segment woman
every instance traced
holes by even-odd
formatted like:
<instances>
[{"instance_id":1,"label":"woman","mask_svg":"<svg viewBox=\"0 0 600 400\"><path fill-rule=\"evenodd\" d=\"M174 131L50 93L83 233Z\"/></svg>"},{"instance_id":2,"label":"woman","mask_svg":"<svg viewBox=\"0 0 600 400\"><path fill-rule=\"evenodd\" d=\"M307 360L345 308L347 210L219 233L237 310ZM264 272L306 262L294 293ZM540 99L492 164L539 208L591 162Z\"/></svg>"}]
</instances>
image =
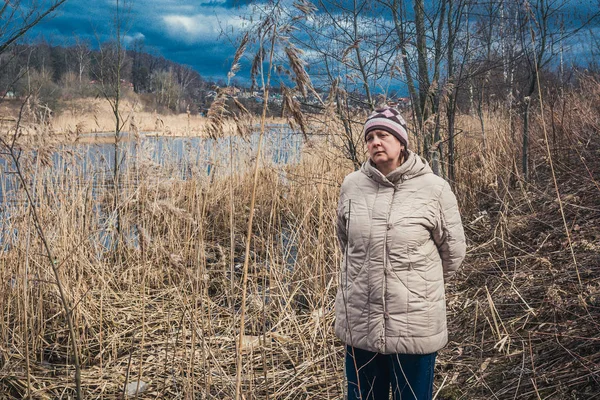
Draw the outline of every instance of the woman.
<instances>
[{"instance_id":1,"label":"woman","mask_svg":"<svg viewBox=\"0 0 600 400\"><path fill-rule=\"evenodd\" d=\"M344 256L341 268L341 280L336 299L335 333L346 345L346 373L348 381L348 400L388 400L391 387L394 400L426 400L432 397L434 367L436 353L447 344L446 312L444 283L459 267L465 255L465 238L455 196L447 182L433 174L426 161L408 149L408 136L405 122L397 110L387 107L371 113L365 124L364 133L370 158L359 170L348 175L342 184L338 210L337 233Z\"/></svg>"}]
</instances>

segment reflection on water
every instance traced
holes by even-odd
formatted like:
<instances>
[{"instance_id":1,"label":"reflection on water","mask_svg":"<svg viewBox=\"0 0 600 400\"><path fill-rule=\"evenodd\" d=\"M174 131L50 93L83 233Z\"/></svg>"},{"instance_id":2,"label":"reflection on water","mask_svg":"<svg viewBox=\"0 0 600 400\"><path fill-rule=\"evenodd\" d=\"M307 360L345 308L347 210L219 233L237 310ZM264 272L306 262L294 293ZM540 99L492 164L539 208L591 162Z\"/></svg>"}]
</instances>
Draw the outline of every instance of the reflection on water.
<instances>
[{"instance_id":1,"label":"reflection on water","mask_svg":"<svg viewBox=\"0 0 600 400\"><path fill-rule=\"evenodd\" d=\"M120 187L130 189L137 186L138 173L142 171L148 176L155 176L160 179L180 179L184 180L209 176L227 176L233 171L251 171L258 145L259 135L255 133L245 138L237 137L228 137L215 140L202 138L162 137L143 135L137 140L123 140L116 155L114 144L76 144L59 146L51 155L50 168L34 168L38 160L36 151L23 156L23 164L29 163L26 174L30 187L35 187L38 192L34 198L50 199L49 204L65 203L59 199L69 197L61 195L70 193L75 190L95 199L112 191L106 189L114 187L113 174L116 156L122 176L127 177L120 182ZM5 155L0 157L0 251L7 251L17 239L18 232L11 227L10 221L11 215L18 215L14 208L27 204L25 195L16 176L12 162ZM299 163L304 139L285 126L271 126L263 139L261 165L280 166ZM115 216L101 209L100 202L93 201L87 211L94 215L102 228L93 241L99 245L98 254L108 251L112 248L115 220ZM137 247L139 240L137 229L133 227L132 231L124 233L126 241ZM35 172L44 170L38 176ZM38 184L32 185L34 178Z\"/></svg>"},{"instance_id":2,"label":"reflection on water","mask_svg":"<svg viewBox=\"0 0 600 400\"><path fill-rule=\"evenodd\" d=\"M140 140L125 140L119 144L119 152L115 154L115 146L111 143L60 145L52 155L52 163L54 183L58 183L62 176L76 170L79 175L87 178L85 184L91 184L95 190L109 184L115 164L115 155L119 161L118 166L121 172L125 172L131 167L136 168L151 165L157 168L168 168L172 178L189 179L195 175L203 173L219 176L227 175L232 171L241 171L252 163L257 150L259 135L255 133L245 138L237 137L226 137L215 140L206 138L166 137L141 135ZM299 162L303 140L301 136L294 133L286 126L272 125L263 139L262 154L263 163L274 165L294 164ZM0 203L3 207L7 201L18 199L19 184L11 162L0 156ZM105 136L113 135L108 132Z\"/></svg>"}]
</instances>

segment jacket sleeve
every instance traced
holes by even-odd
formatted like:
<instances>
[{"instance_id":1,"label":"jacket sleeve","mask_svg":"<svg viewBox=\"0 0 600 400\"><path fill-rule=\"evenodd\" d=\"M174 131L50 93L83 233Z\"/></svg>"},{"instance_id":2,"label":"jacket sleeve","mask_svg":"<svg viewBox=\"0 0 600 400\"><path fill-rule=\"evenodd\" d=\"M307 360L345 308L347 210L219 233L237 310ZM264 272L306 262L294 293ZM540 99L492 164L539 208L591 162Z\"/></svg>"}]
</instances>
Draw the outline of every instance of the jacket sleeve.
<instances>
[{"instance_id":1,"label":"jacket sleeve","mask_svg":"<svg viewBox=\"0 0 600 400\"><path fill-rule=\"evenodd\" d=\"M433 231L433 238L437 246L442 261L444 280L449 279L457 270L465 257L466 251L466 241L456 198L447 182L446 181L438 199L439 217L437 225Z\"/></svg>"},{"instance_id":2,"label":"jacket sleeve","mask_svg":"<svg viewBox=\"0 0 600 400\"><path fill-rule=\"evenodd\" d=\"M342 252L344 252L347 244L347 224L344 207L344 196L342 191L339 198L337 210L337 216L336 231L339 244Z\"/></svg>"}]
</instances>

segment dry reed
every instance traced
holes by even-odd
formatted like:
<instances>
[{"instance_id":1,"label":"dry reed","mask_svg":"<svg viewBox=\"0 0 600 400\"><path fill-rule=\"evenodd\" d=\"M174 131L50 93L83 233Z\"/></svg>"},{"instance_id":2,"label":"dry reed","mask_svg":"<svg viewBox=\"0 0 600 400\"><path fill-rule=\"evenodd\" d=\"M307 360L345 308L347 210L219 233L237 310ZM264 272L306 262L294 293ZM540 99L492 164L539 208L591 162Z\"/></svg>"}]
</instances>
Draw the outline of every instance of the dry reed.
<instances>
[{"instance_id":1,"label":"dry reed","mask_svg":"<svg viewBox=\"0 0 600 400\"><path fill-rule=\"evenodd\" d=\"M236 352L243 352L241 389L245 399L338 399L343 397L343 346L333 337L333 301L337 286L338 251L333 230L339 183L354 166L341 155L339 135L309 137L297 162L278 167L272 163L273 152L266 152L258 177L248 268L245 326L241 346L237 345L249 200L253 185L251 170L253 153L236 142L235 168L213 148L211 175L200 165L184 165L177 156L156 162L147 143L142 142L123 170L119 208L125 238L121 257L115 264L109 240L115 234L109 170L83 171L78 150L63 151L58 169L52 162L41 165L34 184L37 206L71 303L81 357L83 388L87 398L121 398L127 382L142 390L139 398L233 398L236 392ZM570 104L560 118L550 112L546 117L555 134L551 147L583 286L578 284L548 170L542 130L532 131L532 182L522 182L515 168L516 147L502 111L485 115L486 149L481 150L481 124L470 115L458 120L456 189L470 246L465 266L447 290L451 344L440 353L435 385L438 399L467 399L592 398L600 390L598 320L600 309L598 204L600 192L598 82L589 81L585 92L574 90L563 99ZM27 203L19 190L10 202L5 197L0 214L2 230L0 240L0 391L7 397L22 398L30 387L33 399L69 398L74 391L71 345L51 269L44 261L39 238L30 234ZM342 124L330 117L321 132L341 132ZM187 146L188 159L205 158L205 148ZM271 150L280 142L270 141L264 147ZM4 177L10 166L1 164Z\"/></svg>"},{"instance_id":2,"label":"dry reed","mask_svg":"<svg viewBox=\"0 0 600 400\"><path fill-rule=\"evenodd\" d=\"M209 137L210 121L205 117L187 113L167 115L144 111L139 103L125 100L121 108L124 114L134 116L136 131L165 136ZM114 116L109 108L108 104L100 99L81 99L76 101L66 102L63 111L52 120L52 129L58 135L111 132L114 128ZM224 135L236 134L238 126L234 120L226 119L223 123L222 130ZM246 122L252 125L258 123L259 119L246 115ZM126 126L125 131L135 130L133 126ZM87 136L80 139L89 142L93 141ZM100 137L95 140L102 140Z\"/></svg>"}]
</instances>

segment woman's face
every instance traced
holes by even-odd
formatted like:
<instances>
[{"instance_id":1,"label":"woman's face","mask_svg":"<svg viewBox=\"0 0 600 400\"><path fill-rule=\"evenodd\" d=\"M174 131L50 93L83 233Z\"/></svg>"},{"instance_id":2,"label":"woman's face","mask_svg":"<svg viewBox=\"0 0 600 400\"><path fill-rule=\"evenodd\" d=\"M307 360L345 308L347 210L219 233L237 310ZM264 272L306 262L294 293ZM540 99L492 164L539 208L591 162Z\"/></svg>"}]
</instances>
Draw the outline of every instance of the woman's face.
<instances>
[{"instance_id":1,"label":"woman's face","mask_svg":"<svg viewBox=\"0 0 600 400\"><path fill-rule=\"evenodd\" d=\"M384 165L388 165L395 168L399 164L401 152L404 150L404 147L396 137L384 130L377 129L377 130L370 131L366 137L366 140L370 157L374 164L379 167Z\"/></svg>"}]
</instances>

